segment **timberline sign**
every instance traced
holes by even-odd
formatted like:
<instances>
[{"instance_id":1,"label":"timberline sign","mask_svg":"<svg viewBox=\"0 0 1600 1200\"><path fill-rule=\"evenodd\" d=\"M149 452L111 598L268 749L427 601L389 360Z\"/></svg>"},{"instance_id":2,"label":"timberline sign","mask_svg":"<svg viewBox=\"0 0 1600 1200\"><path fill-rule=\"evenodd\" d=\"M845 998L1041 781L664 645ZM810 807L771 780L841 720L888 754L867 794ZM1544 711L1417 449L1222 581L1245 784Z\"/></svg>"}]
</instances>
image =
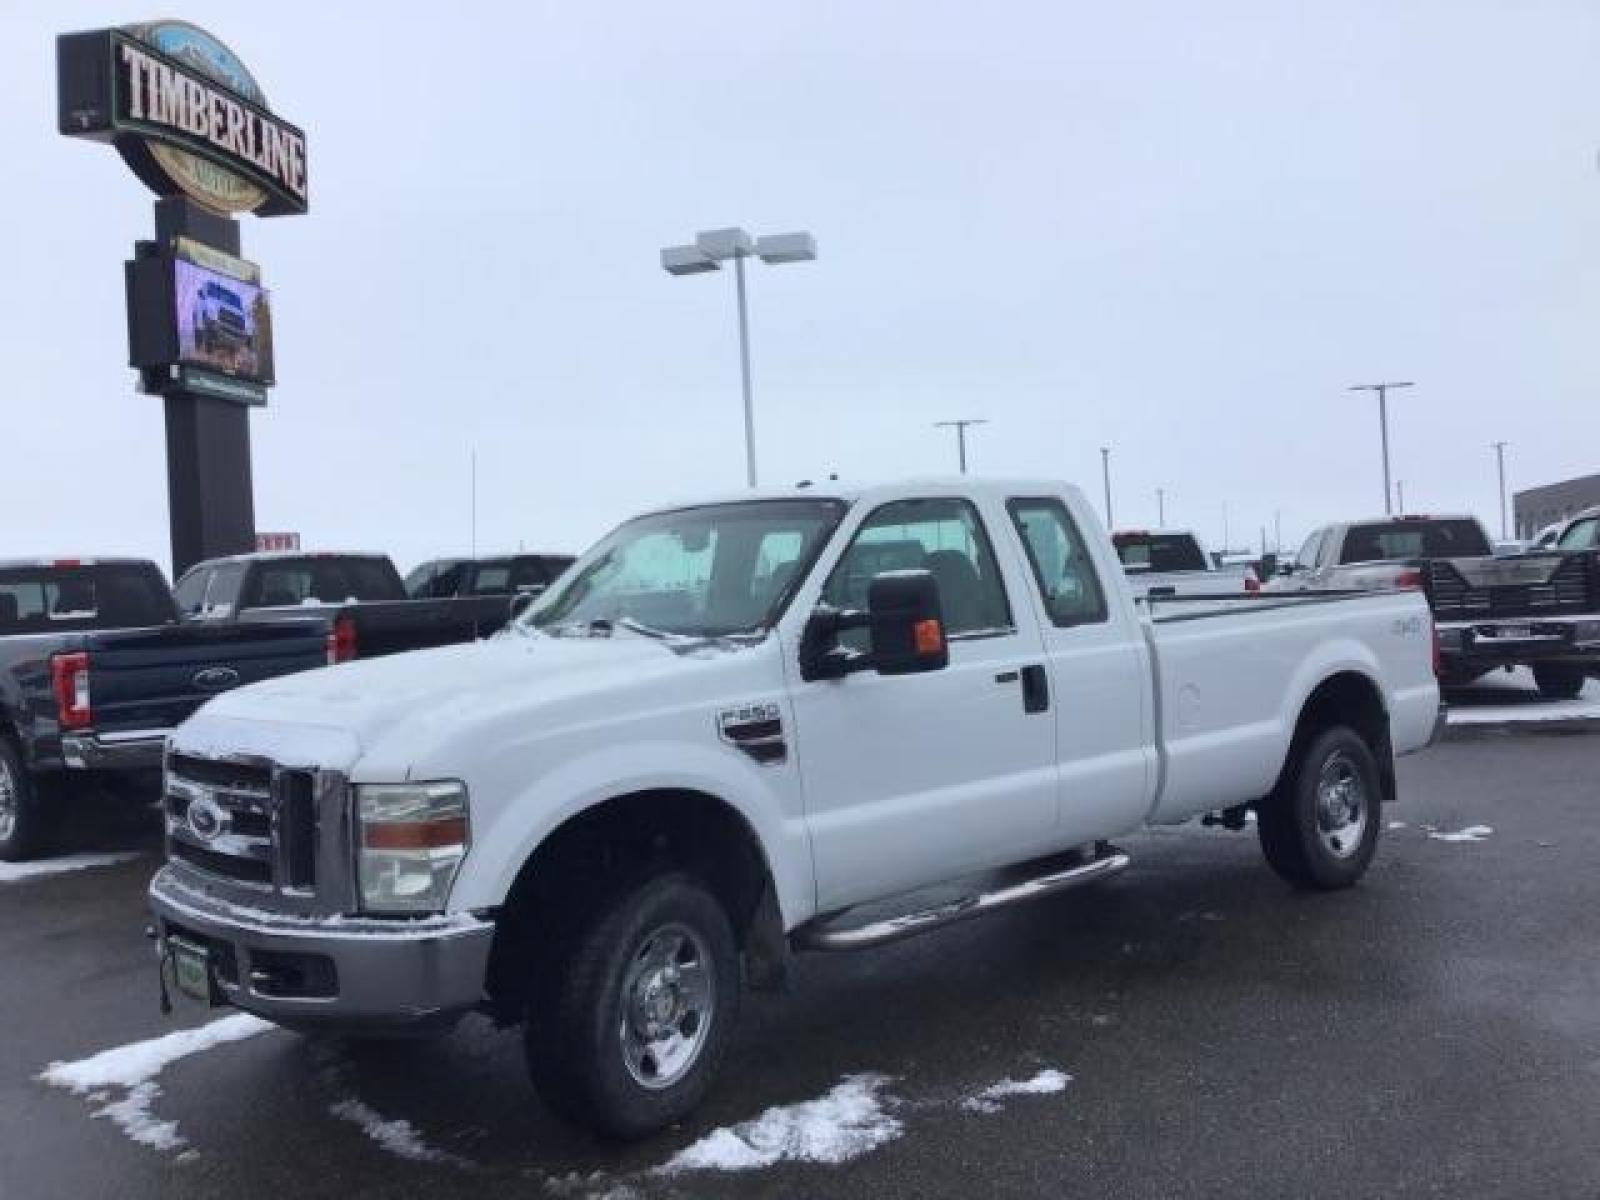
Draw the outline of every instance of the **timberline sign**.
<instances>
[{"instance_id":1,"label":"timberline sign","mask_svg":"<svg viewBox=\"0 0 1600 1200\"><path fill-rule=\"evenodd\" d=\"M308 203L306 144L303 131L269 111L259 85L237 57L213 35L183 21L159 21L141 25L63 35L58 38L58 127L61 134L112 142L137 175L160 196L185 195L221 215L255 211L262 216L304 214Z\"/></svg>"}]
</instances>

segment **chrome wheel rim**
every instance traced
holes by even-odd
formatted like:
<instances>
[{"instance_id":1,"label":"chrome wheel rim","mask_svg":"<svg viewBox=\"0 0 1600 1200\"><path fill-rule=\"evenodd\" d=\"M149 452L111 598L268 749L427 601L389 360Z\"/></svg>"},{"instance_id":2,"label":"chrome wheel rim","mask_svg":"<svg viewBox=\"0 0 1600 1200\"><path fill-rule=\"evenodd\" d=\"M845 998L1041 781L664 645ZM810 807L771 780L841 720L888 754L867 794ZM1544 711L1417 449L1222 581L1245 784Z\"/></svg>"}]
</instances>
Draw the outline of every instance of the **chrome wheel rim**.
<instances>
[{"instance_id":1,"label":"chrome wheel rim","mask_svg":"<svg viewBox=\"0 0 1600 1200\"><path fill-rule=\"evenodd\" d=\"M19 789L9 763L0 758L0 841L9 841L15 833L18 818L19 798Z\"/></svg>"},{"instance_id":2,"label":"chrome wheel rim","mask_svg":"<svg viewBox=\"0 0 1600 1200\"><path fill-rule=\"evenodd\" d=\"M709 949L702 936L686 926L674 923L658 928L643 938L630 958L622 983L622 1010L619 1033L623 1059L632 1078L643 1087L656 1091L673 1086L691 1070L705 1047L715 1014L715 977Z\"/></svg>"},{"instance_id":3,"label":"chrome wheel rim","mask_svg":"<svg viewBox=\"0 0 1600 1200\"><path fill-rule=\"evenodd\" d=\"M1346 859L1358 853L1370 817L1365 785L1356 762L1345 752L1336 752L1324 762L1318 776L1316 795L1316 820L1318 837L1329 854L1338 859Z\"/></svg>"}]
</instances>

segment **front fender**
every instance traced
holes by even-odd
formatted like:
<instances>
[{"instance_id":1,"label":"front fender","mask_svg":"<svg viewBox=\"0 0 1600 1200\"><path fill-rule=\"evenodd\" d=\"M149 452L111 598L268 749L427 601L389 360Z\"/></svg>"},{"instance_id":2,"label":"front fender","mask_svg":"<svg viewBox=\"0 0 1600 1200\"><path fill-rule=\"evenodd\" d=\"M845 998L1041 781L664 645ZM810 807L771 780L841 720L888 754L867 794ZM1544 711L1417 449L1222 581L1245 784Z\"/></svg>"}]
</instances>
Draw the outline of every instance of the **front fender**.
<instances>
[{"instance_id":1,"label":"front fender","mask_svg":"<svg viewBox=\"0 0 1600 1200\"><path fill-rule=\"evenodd\" d=\"M807 830L801 812L787 808L780 790L786 770L765 768L730 754L725 748L666 741L643 741L611 746L568 760L495 804L492 812L482 813L474 799L473 845L450 897L451 911L491 909L503 903L524 864L548 837L570 819L612 798L652 790L685 790L701 792L725 802L742 816L755 834L772 875L785 929L791 928L814 913L815 895Z\"/></svg>"}]
</instances>

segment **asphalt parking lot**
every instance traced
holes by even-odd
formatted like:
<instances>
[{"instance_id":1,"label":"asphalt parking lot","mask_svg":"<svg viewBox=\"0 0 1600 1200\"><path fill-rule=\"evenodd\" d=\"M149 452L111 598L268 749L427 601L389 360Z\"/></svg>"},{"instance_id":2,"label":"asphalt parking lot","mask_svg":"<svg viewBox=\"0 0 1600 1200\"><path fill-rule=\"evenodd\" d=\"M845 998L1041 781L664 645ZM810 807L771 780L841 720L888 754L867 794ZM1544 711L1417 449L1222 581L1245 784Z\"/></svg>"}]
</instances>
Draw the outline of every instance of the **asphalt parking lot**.
<instances>
[{"instance_id":1,"label":"asphalt parking lot","mask_svg":"<svg viewBox=\"0 0 1600 1200\"><path fill-rule=\"evenodd\" d=\"M178 1057L171 1040L105 1059L94 1056L224 1016L159 1014L140 898L157 853L149 832L106 832L95 848L136 856L54 875L0 875L0 1195L6 1200L69 1196L966 1196L1593 1196L1600 1192L1600 815L1592 735L1495 735L1449 743L1402 764L1403 795L1367 882L1347 894L1310 897L1289 893L1262 864L1253 835L1189 826L1128 841L1135 866L1112 883L861 956L803 958L792 994L751 1000L722 1087L692 1124L635 1147L606 1146L553 1120L523 1078L518 1037L475 1020L427 1043L325 1044L233 1023L228 1041ZM53 1063L75 1064L78 1092L38 1078Z\"/></svg>"}]
</instances>

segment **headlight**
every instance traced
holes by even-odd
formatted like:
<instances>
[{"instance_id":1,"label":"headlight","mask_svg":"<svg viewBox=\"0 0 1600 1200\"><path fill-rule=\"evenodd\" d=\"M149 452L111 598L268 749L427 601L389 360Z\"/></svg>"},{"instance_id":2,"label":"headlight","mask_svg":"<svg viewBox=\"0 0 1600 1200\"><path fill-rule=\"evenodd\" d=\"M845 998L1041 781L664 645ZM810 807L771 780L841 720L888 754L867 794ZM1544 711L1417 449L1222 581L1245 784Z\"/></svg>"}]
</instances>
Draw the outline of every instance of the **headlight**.
<instances>
[{"instance_id":1,"label":"headlight","mask_svg":"<svg viewBox=\"0 0 1600 1200\"><path fill-rule=\"evenodd\" d=\"M372 913L412 914L442 911L456 874L470 844L466 788L457 781L357 786L355 790L359 853L359 877L363 910Z\"/></svg>"}]
</instances>

